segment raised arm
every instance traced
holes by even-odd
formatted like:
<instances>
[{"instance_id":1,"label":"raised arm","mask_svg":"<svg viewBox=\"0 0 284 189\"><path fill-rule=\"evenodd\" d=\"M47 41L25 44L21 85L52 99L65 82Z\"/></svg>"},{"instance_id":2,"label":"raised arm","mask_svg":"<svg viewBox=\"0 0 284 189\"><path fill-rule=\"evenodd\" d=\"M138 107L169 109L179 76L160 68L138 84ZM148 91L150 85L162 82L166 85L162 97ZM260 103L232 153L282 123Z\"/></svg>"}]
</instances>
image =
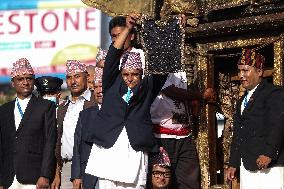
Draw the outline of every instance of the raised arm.
<instances>
[{"instance_id":1,"label":"raised arm","mask_svg":"<svg viewBox=\"0 0 284 189\"><path fill-rule=\"evenodd\" d=\"M126 40L131 33L131 31L136 22L136 20L139 16L135 14L131 14L133 15L129 15L126 19L126 26L123 30L117 37L114 42L109 48L105 61L102 81L103 85L103 93L112 85L117 77L120 73L119 69L120 59L122 54L124 50L123 48Z\"/></svg>"}]
</instances>

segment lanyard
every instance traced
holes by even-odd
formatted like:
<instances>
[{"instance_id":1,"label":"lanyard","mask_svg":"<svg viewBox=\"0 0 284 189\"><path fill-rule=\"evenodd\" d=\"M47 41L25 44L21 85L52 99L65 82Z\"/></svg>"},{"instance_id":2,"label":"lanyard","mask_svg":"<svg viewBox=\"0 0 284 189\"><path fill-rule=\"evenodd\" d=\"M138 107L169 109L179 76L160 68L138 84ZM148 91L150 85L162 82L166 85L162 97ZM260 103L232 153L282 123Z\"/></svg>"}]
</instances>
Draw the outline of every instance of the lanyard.
<instances>
[{"instance_id":1,"label":"lanyard","mask_svg":"<svg viewBox=\"0 0 284 189\"><path fill-rule=\"evenodd\" d=\"M20 114L21 114L22 119L24 114L21 108L20 104L18 100L18 98L16 98L17 104L18 109Z\"/></svg>"}]
</instances>

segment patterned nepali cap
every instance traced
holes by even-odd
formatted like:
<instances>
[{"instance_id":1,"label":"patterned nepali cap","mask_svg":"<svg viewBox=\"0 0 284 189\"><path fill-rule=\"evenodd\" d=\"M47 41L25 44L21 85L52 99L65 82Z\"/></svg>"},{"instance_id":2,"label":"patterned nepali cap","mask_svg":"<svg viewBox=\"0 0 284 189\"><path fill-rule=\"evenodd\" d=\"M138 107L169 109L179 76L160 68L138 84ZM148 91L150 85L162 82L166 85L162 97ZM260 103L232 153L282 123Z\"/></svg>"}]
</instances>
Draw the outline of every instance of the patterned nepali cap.
<instances>
[{"instance_id":1,"label":"patterned nepali cap","mask_svg":"<svg viewBox=\"0 0 284 189\"><path fill-rule=\"evenodd\" d=\"M88 71L86 69L86 65L82 63L78 60L67 60L66 67L66 73L68 74L72 74L77 73L84 72Z\"/></svg>"},{"instance_id":2,"label":"patterned nepali cap","mask_svg":"<svg viewBox=\"0 0 284 189\"><path fill-rule=\"evenodd\" d=\"M168 153L166 151L163 147L160 147L159 153L155 156L154 157L152 162L152 166L161 166L170 167L171 165Z\"/></svg>"},{"instance_id":3,"label":"patterned nepali cap","mask_svg":"<svg viewBox=\"0 0 284 189\"><path fill-rule=\"evenodd\" d=\"M20 59L16 61L13 65L11 72L11 78L13 78L17 76L25 74L29 74L34 75L34 71L29 62L26 58L20 58Z\"/></svg>"},{"instance_id":4,"label":"patterned nepali cap","mask_svg":"<svg viewBox=\"0 0 284 189\"><path fill-rule=\"evenodd\" d=\"M121 69L142 69L142 63L140 53L134 52L128 52L124 54L122 58Z\"/></svg>"},{"instance_id":5,"label":"patterned nepali cap","mask_svg":"<svg viewBox=\"0 0 284 189\"><path fill-rule=\"evenodd\" d=\"M257 68L262 69L264 65L265 61L265 57L260 54L254 51L256 50L252 49L244 49L243 48L241 57L238 62L238 65L246 65L253 66Z\"/></svg>"},{"instance_id":6,"label":"patterned nepali cap","mask_svg":"<svg viewBox=\"0 0 284 189\"><path fill-rule=\"evenodd\" d=\"M95 74L94 81L95 83L99 83L102 82L103 68L96 67L95 70Z\"/></svg>"},{"instance_id":7,"label":"patterned nepali cap","mask_svg":"<svg viewBox=\"0 0 284 189\"><path fill-rule=\"evenodd\" d=\"M105 60L107 54L107 50L101 48L100 47L96 57L96 63L97 63L102 60Z\"/></svg>"}]
</instances>

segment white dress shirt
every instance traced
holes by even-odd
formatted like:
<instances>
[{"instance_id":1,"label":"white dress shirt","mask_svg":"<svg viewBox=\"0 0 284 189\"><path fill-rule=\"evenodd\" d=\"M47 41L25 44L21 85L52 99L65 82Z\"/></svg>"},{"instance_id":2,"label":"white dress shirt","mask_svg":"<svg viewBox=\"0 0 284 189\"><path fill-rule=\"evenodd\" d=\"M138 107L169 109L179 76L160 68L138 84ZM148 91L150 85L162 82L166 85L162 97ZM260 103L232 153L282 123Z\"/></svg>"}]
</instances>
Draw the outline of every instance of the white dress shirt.
<instances>
[{"instance_id":1,"label":"white dress shirt","mask_svg":"<svg viewBox=\"0 0 284 189\"><path fill-rule=\"evenodd\" d=\"M84 104L85 100L91 101L90 100L91 96L91 92L88 88L76 101L72 101L70 100L67 111L64 118L63 125L63 132L61 140L62 145L61 148L61 155L63 159L66 159L71 160L73 155L74 137L75 130L76 126L79 116L80 111L84 110L83 109ZM68 99L72 99L71 97Z\"/></svg>"},{"instance_id":2,"label":"white dress shirt","mask_svg":"<svg viewBox=\"0 0 284 189\"><path fill-rule=\"evenodd\" d=\"M245 108L245 98L247 98L247 104L249 102L251 97L258 86L258 84L256 87L251 90L248 90L247 93L246 97L243 99L241 106L241 115L242 113Z\"/></svg>"},{"instance_id":3,"label":"white dress shirt","mask_svg":"<svg viewBox=\"0 0 284 189\"><path fill-rule=\"evenodd\" d=\"M16 130L17 130L21 122L22 118L22 116L18 107L17 105L18 101L21 109L21 110L23 113L24 115L27 106L31 98L31 94L30 96L24 99L19 99L21 98L16 97L15 103L14 114L15 122Z\"/></svg>"},{"instance_id":4,"label":"white dress shirt","mask_svg":"<svg viewBox=\"0 0 284 189\"><path fill-rule=\"evenodd\" d=\"M184 103L180 101L176 101L168 97L164 94L160 93L156 98L152 104L150 110L152 122L155 124L158 124L164 128L165 128L178 131L179 130L185 128L183 127L188 127L188 123L184 124L185 123L175 123L173 120L174 115L177 114L187 116L186 108L185 107ZM187 87L187 83L186 72L179 72L177 73L170 73L162 89L164 89L172 85L178 88L185 89L186 91ZM187 135L182 136L172 135L166 134L154 133L155 137L160 138L172 138L179 139L184 138L189 136Z\"/></svg>"}]
</instances>

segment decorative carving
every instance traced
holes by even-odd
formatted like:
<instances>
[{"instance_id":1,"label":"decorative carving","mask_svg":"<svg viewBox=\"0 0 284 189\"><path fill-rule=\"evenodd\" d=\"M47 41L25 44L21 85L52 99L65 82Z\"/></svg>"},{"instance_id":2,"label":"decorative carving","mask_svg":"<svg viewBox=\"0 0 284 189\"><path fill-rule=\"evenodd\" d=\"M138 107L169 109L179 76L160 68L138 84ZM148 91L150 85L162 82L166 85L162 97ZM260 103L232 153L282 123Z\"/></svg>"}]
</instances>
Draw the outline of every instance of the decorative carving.
<instances>
[{"instance_id":1,"label":"decorative carving","mask_svg":"<svg viewBox=\"0 0 284 189\"><path fill-rule=\"evenodd\" d=\"M155 4L155 0L82 0L83 3L87 5L98 9L107 14L111 16L115 16L122 15L124 16L130 13L141 13L145 15L153 17L154 15Z\"/></svg>"}]
</instances>

